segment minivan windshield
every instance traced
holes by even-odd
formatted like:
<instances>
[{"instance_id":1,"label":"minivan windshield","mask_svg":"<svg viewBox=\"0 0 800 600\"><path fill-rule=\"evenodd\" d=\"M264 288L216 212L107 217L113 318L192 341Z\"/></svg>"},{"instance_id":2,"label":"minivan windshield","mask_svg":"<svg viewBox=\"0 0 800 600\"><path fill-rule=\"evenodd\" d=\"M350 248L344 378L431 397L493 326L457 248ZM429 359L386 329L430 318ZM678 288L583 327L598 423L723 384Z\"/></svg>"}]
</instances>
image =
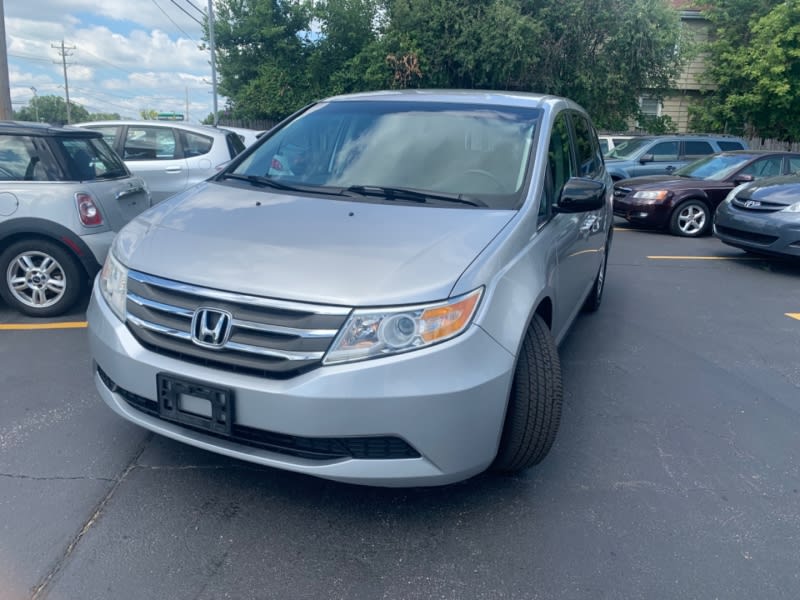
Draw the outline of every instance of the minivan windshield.
<instances>
[{"instance_id":1,"label":"minivan windshield","mask_svg":"<svg viewBox=\"0 0 800 600\"><path fill-rule=\"evenodd\" d=\"M629 159L645 146L652 142L652 138L638 138L624 141L619 144L615 148L605 155L605 158L610 159Z\"/></svg>"},{"instance_id":2,"label":"minivan windshield","mask_svg":"<svg viewBox=\"0 0 800 600\"><path fill-rule=\"evenodd\" d=\"M522 203L532 145L541 110L533 108L420 101L399 101L389 99L373 101L334 101L317 104L275 132L240 164L227 174L231 178L274 183L280 185L262 185L262 189L270 191L293 189L302 191L331 189L345 195L367 200L427 201L461 207L516 208Z\"/></svg>"}]
</instances>

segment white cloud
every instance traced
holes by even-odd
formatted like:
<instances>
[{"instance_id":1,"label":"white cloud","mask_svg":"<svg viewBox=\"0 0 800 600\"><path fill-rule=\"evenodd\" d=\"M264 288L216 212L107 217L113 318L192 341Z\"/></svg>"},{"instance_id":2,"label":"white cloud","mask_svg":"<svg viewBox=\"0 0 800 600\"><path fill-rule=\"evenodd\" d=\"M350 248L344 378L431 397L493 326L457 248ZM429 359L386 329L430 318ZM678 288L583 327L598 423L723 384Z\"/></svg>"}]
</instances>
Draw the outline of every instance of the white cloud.
<instances>
[{"instance_id":1,"label":"white cloud","mask_svg":"<svg viewBox=\"0 0 800 600\"><path fill-rule=\"evenodd\" d=\"M167 0L156 1L193 39L189 38L164 16L153 1L107 0L101 3L94 0L35 0L37 1L6 3L6 29L14 106L31 96L29 86L36 86L39 94L63 94L64 78L57 45L63 39L70 50L68 72L71 100L80 103L92 112L117 112L134 117L142 107L167 110L185 110L187 91L191 119L196 122L211 112L209 52L197 48L202 35L201 28ZM190 7L187 0L179 0L180 4L200 19L200 14ZM208 4L203 0L191 0L203 9Z\"/></svg>"}]
</instances>

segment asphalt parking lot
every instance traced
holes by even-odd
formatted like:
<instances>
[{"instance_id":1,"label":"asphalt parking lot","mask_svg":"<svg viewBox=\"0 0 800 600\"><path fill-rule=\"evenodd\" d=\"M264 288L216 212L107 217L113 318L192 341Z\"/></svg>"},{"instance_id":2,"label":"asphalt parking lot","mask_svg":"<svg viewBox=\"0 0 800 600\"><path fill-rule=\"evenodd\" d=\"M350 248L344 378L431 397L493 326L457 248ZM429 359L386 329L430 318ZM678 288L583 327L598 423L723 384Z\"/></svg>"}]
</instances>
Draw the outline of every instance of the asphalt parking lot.
<instances>
[{"instance_id":1,"label":"asphalt parking lot","mask_svg":"<svg viewBox=\"0 0 800 600\"><path fill-rule=\"evenodd\" d=\"M560 432L551 455L538 467L515 476L484 475L446 488L391 490L350 486L263 468L209 454L148 433L117 418L95 394L81 309L59 320L72 328L29 329L41 325L0 305L0 599L259 599L263 598L510 599L799 598L800 583L800 265L754 258L711 239L683 239L619 226L612 249L604 304L596 315L581 316L561 348L566 403Z\"/></svg>"}]
</instances>

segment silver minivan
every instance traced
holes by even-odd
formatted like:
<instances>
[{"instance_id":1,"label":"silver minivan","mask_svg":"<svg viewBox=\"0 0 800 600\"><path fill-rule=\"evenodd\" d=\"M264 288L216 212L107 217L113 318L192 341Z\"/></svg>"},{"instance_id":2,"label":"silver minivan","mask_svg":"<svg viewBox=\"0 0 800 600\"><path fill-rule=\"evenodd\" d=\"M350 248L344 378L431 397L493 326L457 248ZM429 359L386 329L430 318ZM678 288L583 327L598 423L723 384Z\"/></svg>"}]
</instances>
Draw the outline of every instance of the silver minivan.
<instances>
[{"instance_id":1,"label":"silver minivan","mask_svg":"<svg viewBox=\"0 0 800 600\"><path fill-rule=\"evenodd\" d=\"M88 314L95 383L104 401L122 417L164 436L234 458L346 482L388 486L440 485L464 479L492 467L511 472L539 463L551 448L558 428L563 398L558 346L582 308L595 311L601 302L612 232L612 189L591 120L577 104L563 98L517 93L450 91L392 91L336 97L313 104L270 131L265 140L236 159L215 178L146 212L122 230L96 283Z\"/></svg>"}]
</instances>

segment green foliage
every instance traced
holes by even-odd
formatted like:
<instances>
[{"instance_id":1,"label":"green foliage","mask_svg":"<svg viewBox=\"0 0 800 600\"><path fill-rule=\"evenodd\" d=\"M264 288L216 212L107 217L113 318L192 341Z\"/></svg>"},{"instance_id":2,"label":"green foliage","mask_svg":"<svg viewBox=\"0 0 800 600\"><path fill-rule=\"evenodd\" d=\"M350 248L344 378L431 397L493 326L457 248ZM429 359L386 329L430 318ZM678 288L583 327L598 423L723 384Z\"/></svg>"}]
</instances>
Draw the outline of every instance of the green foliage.
<instances>
[{"instance_id":1,"label":"green foliage","mask_svg":"<svg viewBox=\"0 0 800 600\"><path fill-rule=\"evenodd\" d=\"M652 115L640 114L637 120L639 129L649 134L658 135L677 133L677 127L671 117L667 115L658 116Z\"/></svg>"},{"instance_id":2,"label":"green foliage","mask_svg":"<svg viewBox=\"0 0 800 600\"><path fill-rule=\"evenodd\" d=\"M103 112L99 113L89 113L87 121L101 121L120 120L121 118L120 114L116 113L108 113Z\"/></svg>"},{"instance_id":3,"label":"green foliage","mask_svg":"<svg viewBox=\"0 0 800 600\"><path fill-rule=\"evenodd\" d=\"M376 89L412 87L490 89L540 92L566 95L587 107L599 127L624 129L627 118L638 115L638 96L644 89L652 94L668 88L681 69L679 16L665 0L328 0L285 2L278 0L219 0L216 36L221 93L229 98L233 117L279 119L317 98L334 94Z\"/></svg>"},{"instance_id":4,"label":"green foliage","mask_svg":"<svg viewBox=\"0 0 800 600\"><path fill-rule=\"evenodd\" d=\"M55 95L44 95L31 99L28 105L14 112L14 119L22 121L37 121L38 114L38 121L54 124L63 124L67 123L67 116L66 103L63 97ZM90 116L87 110L80 105L70 102L71 123L90 121Z\"/></svg>"},{"instance_id":5,"label":"green foliage","mask_svg":"<svg viewBox=\"0 0 800 600\"><path fill-rule=\"evenodd\" d=\"M139 113L140 117L144 120L157 120L158 118L159 111L155 109L140 109Z\"/></svg>"},{"instance_id":6,"label":"green foliage","mask_svg":"<svg viewBox=\"0 0 800 600\"><path fill-rule=\"evenodd\" d=\"M755 135L791 141L800 140L800 121L796 118L800 113L800 0L715 0L708 9L707 15L714 28L714 40L708 46L709 57L706 78L717 87L714 92L708 94L703 103L692 109L692 127L697 129Z\"/></svg>"}]
</instances>

